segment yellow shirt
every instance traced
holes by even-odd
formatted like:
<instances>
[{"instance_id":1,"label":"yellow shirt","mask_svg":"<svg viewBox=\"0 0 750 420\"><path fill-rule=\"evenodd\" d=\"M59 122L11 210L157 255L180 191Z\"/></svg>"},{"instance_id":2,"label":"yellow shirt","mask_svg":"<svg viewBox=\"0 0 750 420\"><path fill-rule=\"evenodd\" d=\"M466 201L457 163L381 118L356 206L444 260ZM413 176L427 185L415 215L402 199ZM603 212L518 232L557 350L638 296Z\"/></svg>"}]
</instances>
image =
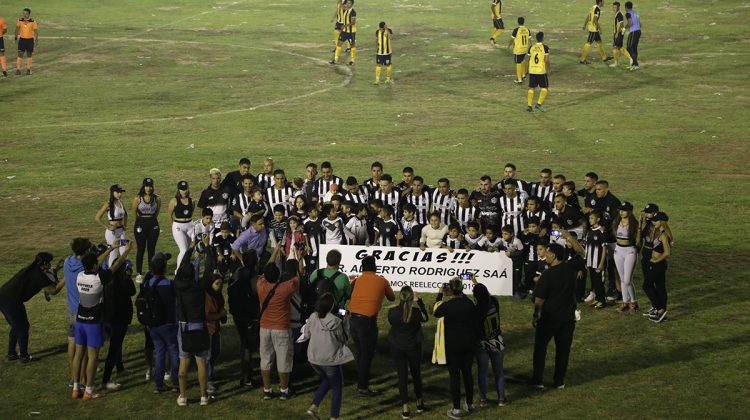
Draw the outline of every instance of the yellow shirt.
<instances>
[{"instance_id":1,"label":"yellow shirt","mask_svg":"<svg viewBox=\"0 0 750 420\"><path fill-rule=\"evenodd\" d=\"M527 53L528 51L530 32L527 27L520 26L513 30L512 36L514 39L514 44L513 53L517 55L522 55Z\"/></svg>"},{"instance_id":2,"label":"yellow shirt","mask_svg":"<svg viewBox=\"0 0 750 420\"><path fill-rule=\"evenodd\" d=\"M528 52L529 58L529 74L547 74L546 62L545 60L549 54L549 48L541 42L538 42L530 48Z\"/></svg>"},{"instance_id":3,"label":"yellow shirt","mask_svg":"<svg viewBox=\"0 0 750 420\"><path fill-rule=\"evenodd\" d=\"M495 19L500 19L501 17L501 12L502 2L501 0L500 0L493 1L491 8L492 10L492 18Z\"/></svg>"},{"instance_id":4,"label":"yellow shirt","mask_svg":"<svg viewBox=\"0 0 750 420\"><path fill-rule=\"evenodd\" d=\"M376 32L377 50L376 55L388 55L392 54L391 43L391 36L392 32L390 28L386 30L377 30Z\"/></svg>"},{"instance_id":5,"label":"yellow shirt","mask_svg":"<svg viewBox=\"0 0 750 420\"><path fill-rule=\"evenodd\" d=\"M591 8L587 18L588 20L587 24L587 28L589 32L598 32L598 28L594 22L595 16L597 19L600 15L600 10L599 6L595 5Z\"/></svg>"},{"instance_id":6,"label":"yellow shirt","mask_svg":"<svg viewBox=\"0 0 750 420\"><path fill-rule=\"evenodd\" d=\"M353 9L349 9L343 12L343 19L342 23L344 23L343 32L350 33L356 33L356 11Z\"/></svg>"},{"instance_id":7,"label":"yellow shirt","mask_svg":"<svg viewBox=\"0 0 750 420\"><path fill-rule=\"evenodd\" d=\"M37 30L37 24L32 18L27 21L22 19L18 19L17 26L19 29L19 38L32 39L34 38L34 31Z\"/></svg>"}]
</instances>

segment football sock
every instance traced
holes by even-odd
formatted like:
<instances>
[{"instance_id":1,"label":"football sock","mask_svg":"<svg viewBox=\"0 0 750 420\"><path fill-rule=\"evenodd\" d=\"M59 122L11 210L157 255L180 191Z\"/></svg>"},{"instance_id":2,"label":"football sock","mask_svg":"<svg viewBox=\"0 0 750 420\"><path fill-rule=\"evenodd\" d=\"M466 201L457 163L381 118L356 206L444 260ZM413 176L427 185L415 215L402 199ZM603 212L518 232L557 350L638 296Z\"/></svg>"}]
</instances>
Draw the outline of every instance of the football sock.
<instances>
[{"instance_id":1,"label":"football sock","mask_svg":"<svg viewBox=\"0 0 750 420\"><path fill-rule=\"evenodd\" d=\"M619 60L620 52L618 48L614 48L613 51L614 64L617 65Z\"/></svg>"},{"instance_id":2,"label":"football sock","mask_svg":"<svg viewBox=\"0 0 750 420\"><path fill-rule=\"evenodd\" d=\"M339 61L339 57L341 49L341 46L337 45L335 51L334 57L334 61L337 62Z\"/></svg>"},{"instance_id":3,"label":"football sock","mask_svg":"<svg viewBox=\"0 0 750 420\"><path fill-rule=\"evenodd\" d=\"M337 45L338 44L338 40L340 35L340 31L338 30L334 30L333 33L333 40L335 45Z\"/></svg>"},{"instance_id":4,"label":"football sock","mask_svg":"<svg viewBox=\"0 0 750 420\"><path fill-rule=\"evenodd\" d=\"M391 79L392 75L392 65L387 65L386 68L386 79L389 80Z\"/></svg>"},{"instance_id":5,"label":"football sock","mask_svg":"<svg viewBox=\"0 0 750 420\"><path fill-rule=\"evenodd\" d=\"M583 47L581 56L580 61L585 61L586 59L591 46L591 44L587 42L588 43L585 43Z\"/></svg>"},{"instance_id":6,"label":"football sock","mask_svg":"<svg viewBox=\"0 0 750 420\"><path fill-rule=\"evenodd\" d=\"M621 48L620 50L623 56L628 59L629 63L632 59L632 58L628 51L624 48Z\"/></svg>"},{"instance_id":7,"label":"football sock","mask_svg":"<svg viewBox=\"0 0 750 420\"><path fill-rule=\"evenodd\" d=\"M26 66L27 70L30 69L33 61L33 58L31 57L27 57Z\"/></svg>"},{"instance_id":8,"label":"football sock","mask_svg":"<svg viewBox=\"0 0 750 420\"><path fill-rule=\"evenodd\" d=\"M20 71L22 67L22 58L18 57L20 58L17 58L17 69Z\"/></svg>"},{"instance_id":9,"label":"football sock","mask_svg":"<svg viewBox=\"0 0 750 420\"><path fill-rule=\"evenodd\" d=\"M519 80L519 81L523 79L525 73L525 69L523 63L517 63L516 66L516 73L517 79L515 80Z\"/></svg>"},{"instance_id":10,"label":"football sock","mask_svg":"<svg viewBox=\"0 0 750 420\"><path fill-rule=\"evenodd\" d=\"M546 88L541 88L540 93L540 95L537 103L539 104L537 105L542 105L545 99L548 92L548 89Z\"/></svg>"},{"instance_id":11,"label":"football sock","mask_svg":"<svg viewBox=\"0 0 750 420\"><path fill-rule=\"evenodd\" d=\"M86 385L85 391L86 393L91 394L93 393L93 387L87 386Z\"/></svg>"},{"instance_id":12,"label":"football sock","mask_svg":"<svg viewBox=\"0 0 750 420\"><path fill-rule=\"evenodd\" d=\"M0 66L3 72L7 70L6 62L6 60L5 56L0 56Z\"/></svg>"},{"instance_id":13,"label":"football sock","mask_svg":"<svg viewBox=\"0 0 750 420\"><path fill-rule=\"evenodd\" d=\"M602 43L598 41L597 46L602 59L603 60L607 58L607 56Z\"/></svg>"},{"instance_id":14,"label":"football sock","mask_svg":"<svg viewBox=\"0 0 750 420\"><path fill-rule=\"evenodd\" d=\"M529 107L532 106L533 99L534 95L534 89L528 89L527 96L527 104Z\"/></svg>"},{"instance_id":15,"label":"football sock","mask_svg":"<svg viewBox=\"0 0 750 420\"><path fill-rule=\"evenodd\" d=\"M382 69L382 67L378 65L375 70L375 80L378 81L380 80Z\"/></svg>"},{"instance_id":16,"label":"football sock","mask_svg":"<svg viewBox=\"0 0 750 420\"><path fill-rule=\"evenodd\" d=\"M500 29L494 29L493 33L492 31L491 39L496 40L497 40L500 35L502 34L502 30Z\"/></svg>"},{"instance_id":17,"label":"football sock","mask_svg":"<svg viewBox=\"0 0 750 420\"><path fill-rule=\"evenodd\" d=\"M356 47L351 47L350 53L351 61L351 62L355 62L356 58L356 54L357 52Z\"/></svg>"}]
</instances>

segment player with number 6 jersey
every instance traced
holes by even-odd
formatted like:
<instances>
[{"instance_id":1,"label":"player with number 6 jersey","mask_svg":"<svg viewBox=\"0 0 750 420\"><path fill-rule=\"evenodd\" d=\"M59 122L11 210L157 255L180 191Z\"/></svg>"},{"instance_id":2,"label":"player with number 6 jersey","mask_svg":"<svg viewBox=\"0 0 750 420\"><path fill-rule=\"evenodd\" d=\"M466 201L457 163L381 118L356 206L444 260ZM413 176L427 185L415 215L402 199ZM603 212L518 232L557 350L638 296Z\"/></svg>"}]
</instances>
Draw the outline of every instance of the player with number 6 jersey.
<instances>
[{"instance_id":1,"label":"player with number 6 jersey","mask_svg":"<svg viewBox=\"0 0 750 420\"><path fill-rule=\"evenodd\" d=\"M540 87L540 95L535 108L543 112L545 111L542 105L548 92L548 74L550 70L549 52L549 48L543 44L544 32L540 32L535 35L537 41L533 46L529 48L528 54L529 58L528 64L529 80L529 88L527 94L527 111L532 113L532 105L536 87Z\"/></svg>"}]
</instances>

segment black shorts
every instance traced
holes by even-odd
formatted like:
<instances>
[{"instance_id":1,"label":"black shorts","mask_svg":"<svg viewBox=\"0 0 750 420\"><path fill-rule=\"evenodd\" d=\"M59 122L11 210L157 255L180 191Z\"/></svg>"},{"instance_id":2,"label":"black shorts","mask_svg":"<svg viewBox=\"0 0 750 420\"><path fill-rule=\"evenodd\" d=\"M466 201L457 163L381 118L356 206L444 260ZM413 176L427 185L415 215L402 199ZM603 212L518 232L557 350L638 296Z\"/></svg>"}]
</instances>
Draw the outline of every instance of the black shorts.
<instances>
[{"instance_id":1,"label":"black shorts","mask_svg":"<svg viewBox=\"0 0 750 420\"><path fill-rule=\"evenodd\" d=\"M624 35L620 33L614 36L613 45L614 48L621 48L623 47Z\"/></svg>"},{"instance_id":2,"label":"black shorts","mask_svg":"<svg viewBox=\"0 0 750 420\"><path fill-rule=\"evenodd\" d=\"M532 88L540 87L541 88L548 88L548 79L546 74L529 74L529 87Z\"/></svg>"},{"instance_id":3,"label":"black shorts","mask_svg":"<svg viewBox=\"0 0 750 420\"><path fill-rule=\"evenodd\" d=\"M0 36L0 53L4 53L5 51L4 40L2 36Z\"/></svg>"},{"instance_id":4,"label":"black shorts","mask_svg":"<svg viewBox=\"0 0 750 420\"><path fill-rule=\"evenodd\" d=\"M599 32L589 32L587 40L587 43L600 42L601 42L601 37Z\"/></svg>"},{"instance_id":5,"label":"black shorts","mask_svg":"<svg viewBox=\"0 0 750 420\"><path fill-rule=\"evenodd\" d=\"M33 53L34 47L34 40L31 38L19 38L18 43L18 52L21 53L25 52L29 54Z\"/></svg>"},{"instance_id":6,"label":"black shorts","mask_svg":"<svg viewBox=\"0 0 750 420\"><path fill-rule=\"evenodd\" d=\"M387 66L392 64L391 61L391 54L386 54L388 55L376 55L376 64L381 65L385 65Z\"/></svg>"},{"instance_id":7,"label":"black shorts","mask_svg":"<svg viewBox=\"0 0 750 420\"><path fill-rule=\"evenodd\" d=\"M523 63L526 56L526 54L514 54L514 58L516 63L519 64Z\"/></svg>"},{"instance_id":8,"label":"black shorts","mask_svg":"<svg viewBox=\"0 0 750 420\"><path fill-rule=\"evenodd\" d=\"M339 36L339 40L340 42L344 42L349 41L350 45L354 47L356 40L356 33L342 32L341 32Z\"/></svg>"},{"instance_id":9,"label":"black shorts","mask_svg":"<svg viewBox=\"0 0 750 420\"><path fill-rule=\"evenodd\" d=\"M498 19L493 19L493 22L494 28L499 29L504 29L504 24L502 18Z\"/></svg>"}]
</instances>

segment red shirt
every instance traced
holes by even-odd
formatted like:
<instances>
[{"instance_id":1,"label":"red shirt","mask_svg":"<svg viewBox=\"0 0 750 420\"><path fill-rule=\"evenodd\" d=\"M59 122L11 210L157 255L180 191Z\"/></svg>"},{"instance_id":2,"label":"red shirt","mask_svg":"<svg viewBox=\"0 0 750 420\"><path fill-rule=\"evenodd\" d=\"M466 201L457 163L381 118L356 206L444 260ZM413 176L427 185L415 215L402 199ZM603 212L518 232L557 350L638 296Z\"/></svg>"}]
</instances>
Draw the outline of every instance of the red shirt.
<instances>
[{"instance_id":1,"label":"red shirt","mask_svg":"<svg viewBox=\"0 0 750 420\"><path fill-rule=\"evenodd\" d=\"M277 286L273 296L270 301L260 320L260 327L273 330L283 330L290 329L291 309L291 295L295 293L299 287L299 278L295 277L291 279L282 282ZM262 274L258 279L257 288L260 308L262 309L263 303L269 293L276 283L269 283Z\"/></svg>"}]
</instances>

